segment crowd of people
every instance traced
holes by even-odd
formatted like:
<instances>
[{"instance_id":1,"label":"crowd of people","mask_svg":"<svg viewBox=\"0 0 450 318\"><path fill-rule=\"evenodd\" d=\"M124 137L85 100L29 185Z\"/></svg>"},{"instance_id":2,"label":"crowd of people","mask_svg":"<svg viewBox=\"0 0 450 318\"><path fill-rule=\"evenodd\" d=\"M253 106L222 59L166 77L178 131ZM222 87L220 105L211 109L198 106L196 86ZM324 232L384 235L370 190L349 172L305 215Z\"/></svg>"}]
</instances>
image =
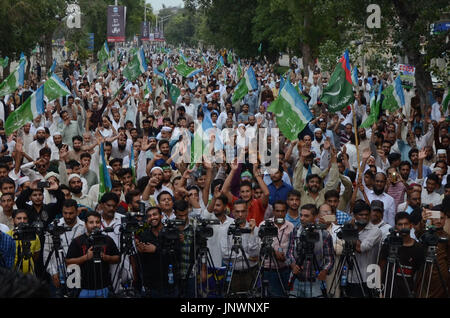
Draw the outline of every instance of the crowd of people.
<instances>
[{"instance_id":1,"label":"crowd of people","mask_svg":"<svg viewBox=\"0 0 450 318\"><path fill-rule=\"evenodd\" d=\"M279 133L276 170L249 160L249 145L257 140L246 139L244 162L204 160L194 164L174 160L173 153L185 135L193 139L195 127L208 116L214 128L234 131L234 135L216 135L225 149L232 139L252 128L277 128L277 118L266 109L279 95L282 75L275 72L275 65L263 60L242 60L242 77L248 66L253 68L259 86L234 103L232 97L239 78L237 57L228 52L144 48L149 69L136 80L126 81L122 72L132 57L131 47L116 48L109 67L105 71L69 60L62 66L62 80L72 94L52 101L46 100L45 111L11 135L5 135L4 122L46 79L33 71L22 87L9 96L1 96L0 141L0 257L2 267L32 275L47 282L53 296L70 289L67 280L71 268L80 266L81 284L73 295L77 297L109 297L132 289L147 297L218 297L253 293L258 289L270 297L443 297L448 297L450 256L449 232L450 195L449 170L450 156L448 111L442 108L442 95L436 92L434 105L421 106L417 89L405 90L406 106L394 112L383 111L371 128L359 127L370 113L369 95L392 83L394 73L360 74L358 85L354 87L355 103L336 113L330 113L319 98L328 80L318 67L307 72L294 61L287 75L294 86L301 82L302 94L314 117L295 140L289 140ZM372 264L380 264L382 285L369 289L367 267ZM203 68L201 72L190 78L181 77L175 68L182 57L190 67ZM399 265L393 278L389 276L392 264L390 246L397 236ZM438 238L435 266L430 270L428 258L431 233ZM213 231L201 245L200 222L206 222ZM338 266L350 249L358 266ZM356 238L350 240L340 234L345 226L355 228ZM105 172L110 176L111 186L104 190ZM226 64L216 68L220 53ZM101 169L102 157L106 162L106 172ZM266 235L272 228L276 228L276 235ZM269 153L272 145L269 135L267 143ZM201 247L208 251L199 258Z\"/></svg>"}]
</instances>

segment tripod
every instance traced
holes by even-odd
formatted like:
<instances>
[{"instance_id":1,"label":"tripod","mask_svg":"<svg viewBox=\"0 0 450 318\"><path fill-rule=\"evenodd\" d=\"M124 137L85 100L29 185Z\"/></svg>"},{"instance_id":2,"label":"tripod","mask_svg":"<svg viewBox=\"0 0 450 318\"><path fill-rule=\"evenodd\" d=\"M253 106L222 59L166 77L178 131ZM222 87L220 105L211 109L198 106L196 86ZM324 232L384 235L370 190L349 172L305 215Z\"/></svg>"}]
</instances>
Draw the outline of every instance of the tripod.
<instances>
[{"instance_id":1,"label":"tripod","mask_svg":"<svg viewBox=\"0 0 450 318\"><path fill-rule=\"evenodd\" d=\"M361 290L363 297L367 297L364 288L364 282L362 276L355 254L355 241L345 241L344 248L342 253L339 259L336 269L329 291L330 296L334 297L338 283L342 275L345 266L348 270L348 274L351 271L356 270L356 274L357 282ZM342 295L346 296L345 286L341 286Z\"/></svg>"},{"instance_id":2,"label":"tripod","mask_svg":"<svg viewBox=\"0 0 450 318\"><path fill-rule=\"evenodd\" d=\"M172 295L177 298L180 291L180 283L178 267L179 261L178 262L177 252L175 248L175 245L179 238L164 238L163 245L164 245L161 256L160 260L161 268L164 263L163 259L167 256L169 267L172 266L173 272L173 281L171 284L169 279L168 295ZM161 271L160 276L161 274L161 284L163 281L163 275L164 271Z\"/></svg>"},{"instance_id":3,"label":"tripod","mask_svg":"<svg viewBox=\"0 0 450 318\"><path fill-rule=\"evenodd\" d=\"M311 242L301 235L297 240L299 241L297 245L299 257L296 263L300 267L306 264L303 268L309 269L308 271L310 294L312 298L312 281L313 273L320 272L320 268L318 264L317 260L314 254L314 242ZM293 274L289 283L289 290L294 284L296 279L301 278L297 275ZM306 294L306 284L304 287L303 294ZM326 298L326 290L324 296Z\"/></svg>"},{"instance_id":4,"label":"tripod","mask_svg":"<svg viewBox=\"0 0 450 318\"><path fill-rule=\"evenodd\" d=\"M428 246L427 250L427 254L424 265L422 278L420 291L418 297L422 299L422 294L425 280L425 276L428 268L429 274L426 293L424 298L429 298L429 293L434 265L435 265L438 273L440 282L447 298L449 297L448 290L441 273L439 266L437 262L436 251L437 247L432 245L433 246Z\"/></svg>"},{"instance_id":5,"label":"tripod","mask_svg":"<svg viewBox=\"0 0 450 318\"><path fill-rule=\"evenodd\" d=\"M392 298L393 294L394 281L396 274L397 269L400 269L401 276L407 290L408 295L409 299L414 297L413 293L410 289L404 273L402 265L400 264L398 252L401 245L395 244L390 244L389 249L389 254L387 258L385 281L383 293L383 297L386 298L388 280L390 269L389 271L389 266L391 266L392 272L389 296L389 298Z\"/></svg>"},{"instance_id":6,"label":"tripod","mask_svg":"<svg viewBox=\"0 0 450 318\"><path fill-rule=\"evenodd\" d=\"M273 237L264 237L263 242L260 253L260 258L261 260L254 283L253 282L252 290L256 290L258 281L264 268L265 261L268 259L269 261L269 269L273 268L272 267L272 262L274 263L280 285L282 287L283 295L286 295L287 293L282 281L278 266L278 262L276 261L275 254L274 250L272 246L273 242ZM267 289L263 287L266 285L261 282L261 297L269 297Z\"/></svg>"},{"instance_id":7,"label":"tripod","mask_svg":"<svg viewBox=\"0 0 450 318\"><path fill-rule=\"evenodd\" d=\"M61 287L57 290L57 294L61 296L65 294L66 289L66 285L67 271L64 253L61 243L61 239L59 235L52 235L52 249L47 258L45 262L44 268L47 268L53 255L55 255L56 267Z\"/></svg>"},{"instance_id":8,"label":"tripod","mask_svg":"<svg viewBox=\"0 0 450 318\"><path fill-rule=\"evenodd\" d=\"M29 271L30 273L34 274L34 269L31 258L32 258L31 250L31 241L27 240L20 240L21 244L20 244L17 257L18 261L15 267L15 270L19 271L23 271L23 266L24 261L28 261Z\"/></svg>"},{"instance_id":9,"label":"tripod","mask_svg":"<svg viewBox=\"0 0 450 318\"><path fill-rule=\"evenodd\" d=\"M195 298L197 298L199 293L200 288L200 293L208 295L209 291L208 268L211 268L215 283L215 288L218 295L220 291L218 282L219 282L217 271L214 265L214 263L205 238L199 238L195 241L200 241L199 246L195 248L195 258L190 265L186 276L186 280L188 279L192 269L194 269L195 283ZM202 268L206 268L206 291L204 292L201 287L201 277L199 277L199 271L201 274Z\"/></svg>"},{"instance_id":10,"label":"tripod","mask_svg":"<svg viewBox=\"0 0 450 318\"><path fill-rule=\"evenodd\" d=\"M230 291L236 264L238 257L239 252L241 252L246 266L249 271L250 267L250 266L249 262L242 245L242 236L240 235L233 234L233 245L231 249L230 255L228 259L227 270L226 268L227 277L226 279L228 284L226 294L225 292L225 297L229 297L231 296ZM233 253L235 253L233 263L232 261L233 257ZM228 277L229 274L229 279Z\"/></svg>"},{"instance_id":11,"label":"tripod","mask_svg":"<svg viewBox=\"0 0 450 318\"><path fill-rule=\"evenodd\" d=\"M139 257L137 257L138 254L133 241L133 232L125 231L121 230L121 234L120 238L121 246L121 260L114 273L112 281L113 286L113 292L117 294L119 293L125 296L136 297L136 294L132 286L132 279L130 275L137 272L142 283L142 291L145 295L145 288L143 284L143 280L142 267ZM134 258L136 261L136 267L134 271L133 270L131 262L131 256L137 256ZM126 275L126 279L123 279L124 271ZM121 284L123 289L124 290L120 290ZM127 267L126 269L126 264L128 261Z\"/></svg>"}]
</instances>

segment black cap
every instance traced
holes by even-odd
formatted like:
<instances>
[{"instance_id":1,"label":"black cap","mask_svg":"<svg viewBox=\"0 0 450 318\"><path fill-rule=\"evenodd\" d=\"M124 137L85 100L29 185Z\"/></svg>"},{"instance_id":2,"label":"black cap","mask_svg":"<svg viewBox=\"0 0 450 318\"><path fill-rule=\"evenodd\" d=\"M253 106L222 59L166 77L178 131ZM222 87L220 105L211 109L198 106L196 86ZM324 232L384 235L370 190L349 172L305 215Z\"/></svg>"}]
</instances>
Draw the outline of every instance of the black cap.
<instances>
[{"instance_id":1,"label":"black cap","mask_svg":"<svg viewBox=\"0 0 450 318\"><path fill-rule=\"evenodd\" d=\"M378 200L373 200L370 205L371 210L373 211L377 210L381 212L384 212L384 203L382 201Z\"/></svg>"}]
</instances>

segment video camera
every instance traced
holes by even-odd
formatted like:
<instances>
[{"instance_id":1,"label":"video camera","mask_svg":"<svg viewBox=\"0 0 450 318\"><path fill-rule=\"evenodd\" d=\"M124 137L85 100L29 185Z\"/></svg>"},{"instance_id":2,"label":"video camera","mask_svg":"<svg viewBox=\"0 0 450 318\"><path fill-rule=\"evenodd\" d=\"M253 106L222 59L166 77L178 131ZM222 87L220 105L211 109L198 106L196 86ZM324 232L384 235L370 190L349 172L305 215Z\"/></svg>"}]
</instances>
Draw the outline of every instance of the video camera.
<instances>
[{"instance_id":1,"label":"video camera","mask_svg":"<svg viewBox=\"0 0 450 318\"><path fill-rule=\"evenodd\" d=\"M219 225L220 221L216 219L204 219L198 218L196 219L198 225L196 231L196 236L201 239L206 239L213 236L213 228L208 225Z\"/></svg>"},{"instance_id":2,"label":"video camera","mask_svg":"<svg viewBox=\"0 0 450 318\"><path fill-rule=\"evenodd\" d=\"M243 234L247 234L251 233L251 229L249 228L241 228L240 225L246 222L244 221L246 220L235 219L235 222L231 224L230 225L228 229L228 235L239 236L240 236Z\"/></svg>"},{"instance_id":3,"label":"video camera","mask_svg":"<svg viewBox=\"0 0 450 318\"><path fill-rule=\"evenodd\" d=\"M358 240L359 239L358 228L354 225L352 223L348 222L343 225L340 231L336 233L337 237L342 240L346 242L354 242Z\"/></svg>"},{"instance_id":4,"label":"video camera","mask_svg":"<svg viewBox=\"0 0 450 318\"><path fill-rule=\"evenodd\" d=\"M319 241L320 240L320 236L318 232L315 231L317 230L321 230L325 229L325 227L321 225L312 223L310 223L304 226L299 238L301 242L306 243L313 243L313 244Z\"/></svg>"},{"instance_id":5,"label":"video camera","mask_svg":"<svg viewBox=\"0 0 450 318\"><path fill-rule=\"evenodd\" d=\"M395 247L401 247L403 244L403 234L409 234L410 231L407 229L397 230L394 228L390 228L389 231L390 233L386 239L386 243L390 246Z\"/></svg>"},{"instance_id":6,"label":"video camera","mask_svg":"<svg viewBox=\"0 0 450 318\"><path fill-rule=\"evenodd\" d=\"M103 233L114 232L114 229L110 227L102 229L98 228L94 228L91 233L88 237L88 239L90 243L93 248L93 257L94 263L100 263L101 261L101 252L103 248L106 244L106 235Z\"/></svg>"},{"instance_id":7,"label":"video camera","mask_svg":"<svg viewBox=\"0 0 450 318\"><path fill-rule=\"evenodd\" d=\"M449 240L448 239L444 237L440 237L436 234L437 230L435 226L430 226L422 235L419 239L420 243L421 243L427 246L437 246L438 243L445 243Z\"/></svg>"},{"instance_id":8,"label":"video camera","mask_svg":"<svg viewBox=\"0 0 450 318\"><path fill-rule=\"evenodd\" d=\"M162 238L169 240L175 240L179 239L179 231L178 227L181 226L185 225L185 221L180 219L169 219L171 220L166 220L166 221L162 230L160 234Z\"/></svg>"},{"instance_id":9,"label":"video camera","mask_svg":"<svg viewBox=\"0 0 450 318\"><path fill-rule=\"evenodd\" d=\"M262 239L264 239L266 237L277 237L278 235L278 229L274 221L270 220L266 220L264 224L260 226L259 233L258 231L258 236Z\"/></svg>"},{"instance_id":10,"label":"video camera","mask_svg":"<svg viewBox=\"0 0 450 318\"><path fill-rule=\"evenodd\" d=\"M43 224L40 222L33 222L32 224L26 223L19 223L17 227L14 230L13 234L13 238L14 240L23 241L32 241L36 240L36 236L41 233L42 233L43 229Z\"/></svg>"},{"instance_id":11,"label":"video camera","mask_svg":"<svg viewBox=\"0 0 450 318\"><path fill-rule=\"evenodd\" d=\"M120 232L125 233L135 233L136 231L144 226L144 222L143 219L139 220L138 221L138 217L144 218L145 217L145 213L141 213L141 211L139 212L127 212L126 214L121 220Z\"/></svg>"},{"instance_id":12,"label":"video camera","mask_svg":"<svg viewBox=\"0 0 450 318\"><path fill-rule=\"evenodd\" d=\"M58 220L56 219L51 223L49 224L46 231L54 237L58 237L68 231L71 231L71 228L63 226L58 225Z\"/></svg>"}]
</instances>

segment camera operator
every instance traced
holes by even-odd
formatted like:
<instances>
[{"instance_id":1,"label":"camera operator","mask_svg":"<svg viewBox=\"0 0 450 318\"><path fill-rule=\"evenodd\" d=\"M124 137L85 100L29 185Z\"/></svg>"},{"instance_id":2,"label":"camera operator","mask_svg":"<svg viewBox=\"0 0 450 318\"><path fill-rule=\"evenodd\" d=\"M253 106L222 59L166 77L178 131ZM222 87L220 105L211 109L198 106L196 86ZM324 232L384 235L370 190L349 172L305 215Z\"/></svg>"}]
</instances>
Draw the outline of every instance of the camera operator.
<instances>
[{"instance_id":1,"label":"camera operator","mask_svg":"<svg viewBox=\"0 0 450 318\"><path fill-rule=\"evenodd\" d=\"M151 207L147 209L146 216L146 222L148 226L143 230L137 232L135 241L137 250L142 264L143 276L143 284L147 291L147 296L152 298L173 297L177 296L177 291L174 289L170 290L168 284L168 272L169 260L162 252L162 239L160 234L163 228L162 218L163 218L161 209L158 207Z\"/></svg>"},{"instance_id":2,"label":"camera operator","mask_svg":"<svg viewBox=\"0 0 450 318\"><path fill-rule=\"evenodd\" d=\"M188 271L190 264L194 262L194 230L189 217L188 204L185 200L179 200L174 202L174 207L176 219L185 221L184 225L180 225L178 228L180 233L179 235L180 239L180 262L179 266L180 288L180 296L183 297L190 298L194 297L195 291L195 279L193 270L189 274Z\"/></svg>"},{"instance_id":3,"label":"camera operator","mask_svg":"<svg viewBox=\"0 0 450 318\"><path fill-rule=\"evenodd\" d=\"M220 243L220 232L228 230L228 225L234 222L232 218L226 215L227 208L228 202L228 198L222 194L221 187L220 185L217 185L214 190L213 198L208 205L207 210L209 213L202 212L202 217L206 219L218 219L221 223L217 225L210 225L213 229L213 236L209 238L208 237L207 246L211 254L212 260L216 269L224 265L226 266L225 262L223 262Z\"/></svg>"},{"instance_id":4,"label":"camera operator","mask_svg":"<svg viewBox=\"0 0 450 318\"><path fill-rule=\"evenodd\" d=\"M442 283L447 287L447 291L450 287L450 279L449 275L450 265L450 235L443 230L443 227L447 219L447 216L441 209L440 214L440 218L432 218L432 214L431 210L424 209L422 213L422 219L416 228L415 234L421 243L431 246L436 246L436 257L438 268L434 263L431 275L431 280L428 298L446 298L447 296L446 292L442 285ZM426 297L427 282L430 275L429 268L425 273L424 277L426 278L425 283L424 290L422 290L422 297ZM431 228L426 232L425 222L429 220L431 223ZM422 273L419 277L419 282L417 285L419 289L418 296L420 292L421 281L422 277ZM438 267L442 276L442 282L439 276ZM432 209L436 210L441 206L437 206ZM431 233L426 233L431 231Z\"/></svg>"},{"instance_id":5,"label":"camera operator","mask_svg":"<svg viewBox=\"0 0 450 318\"><path fill-rule=\"evenodd\" d=\"M111 284L110 269L110 264L116 264L120 262L119 251L114 242L109 236L99 233L101 226L101 215L97 212L89 212L86 214L86 233L74 239L70 245L67 253L66 260L66 265L75 264L80 265L81 273L81 289L79 298L108 297L108 288ZM99 255L99 259L94 258L94 247L100 248ZM97 240L101 240L103 246L99 247Z\"/></svg>"},{"instance_id":6,"label":"camera operator","mask_svg":"<svg viewBox=\"0 0 450 318\"><path fill-rule=\"evenodd\" d=\"M265 259L264 270L264 279L269 281L269 289L268 289L270 297L285 297L283 290L287 290L290 271L289 267L286 263L286 254L289 242L289 238L294 228L293 224L285 220L287 212L287 205L285 201L278 200L274 203L273 218L269 219L277 228L277 235L273 240L272 246L277 263L275 266L274 262L269 259ZM266 225L266 221L263 221L260 225L258 232L259 235L262 229ZM278 276L277 267L281 278L283 286L280 285L280 282Z\"/></svg>"},{"instance_id":7,"label":"camera operator","mask_svg":"<svg viewBox=\"0 0 450 318\"><path fill-rule=\"evenodd\" d=\"M383 282L385 291L390 291L393 287L393 298L404 298L409 297L401 271L402 270L410 291L412 292L415 284L416 276L423 265L425 256L425 251L423 246L412 238L409 233L412 228L411 216L405 212L398 212L395 217L395 231L391 231L391 235L386 239L381 248L379 264L382 270L382 281L386 276L386 270L390 271L387 281ZM391 286L392 276L392 268L386 268L390 248L395 244L399 244L398 254L401 270L397 265L393 286ZM397 243L395 239L401 240Z\"/></svg>"},{"instance_id":8,"label":"camera operator","mask_svg":"<svg viewBox=\"0 0 450 318\"><path fill-rule=\"evenodd\" d=\"M248 208L247 201L238 198L233 205L233 214L235 217L235 222L228 225L220 234L220 243L223 261L233 263L228 265L235 266L230 289L230 293L242 292L246 292L251 288L251 284L256 274L257 266L257 261L259 254L259 243L257 233L255 233L256 222L253 218L248 222L246 221L248 214ZM250 268L247 268L242 252L233 253L231 261L230 262L230 257L233 245L233 237L241 235L242 241L242 246L249 263ZM237 227L233 233L230 233L230 227L236 225ZM248 230L243 233L240 231L244 230Z\"/></svg>"},{"instance_id":9,"label":"camera operator","mask_svg":"<svg viewBox=\"0 0 450 318\"><path fill-rule=\"evenodd\" d=\"M27 211L18 209L20 210L14 210L12 215L14 224L14 229L9 231L7 234L14 238L15 240L16 249L14 267L18 270L23 273L33 273L34 265L38 258L40 253L41 247L39 236L36 233L35 240L31 240L29 250L31 256L29 259L24 253L24 240L19 239L21 238L18 231L24 225L28 225L29 220ZM20 265L20 268L16 268Z\"/></svg>"},{"instance_id":10,"label":"camera operator","mask_svg":"<svg viewBox=\"0 0 450 318\"><path fill-rule=\"evenodd\" d=\"M316 271L310 266L313 266L312 262L306 267L302 266L306 263L297 264L298 260L304 257L305 248L303 248L306 244L311 242L306 242L302 240L305 234L304 228L314 226L318 217L318 212L315 204L306 204L301 207L301 224L294 229L290 236L288 248L286 255L286 264L291 267L290 284L290 297L310 298L322 296L321 286L321 282L325 281L328 275L331 271L334 265L334 250L331 235L325 230L319 230L313 229L312 235L317 234L318 240L313 243L313 250L314 256L317 262L319 272L316 278Z\"/></svg>"},{"instance_id":11,"label":"camera operator","mask_svg":"<svg viewBox=\"0 0 450 318\"><path fill-rule=\"evenodd\" d=\"M358 238L355 243L355 257L361 273L364 292L367 296L371 294L366 284L367 278L367 266L376 263L380 245L382 234L381 230L369 222L371 207L375 208L378 203L376 203L370 206L363 200L357 200L353 209L354 218L351 222L356 228L358 232ZM348 273L348 285L346 290L347 296L352 297L360 298L364 296L362 292L359 283L357 271L357 267L355 266ZM379 200L373 200L372 202Z\"/></svg>"},{"instance_id":12,"label":"camera operator","mask_svg":"<svg viewBox=\"0 0 450 318\"><path fill-rule=\"evenodd\" d=\"M74 199L64 200L62 212L63 217L57 221L57 228L54 228L53 231L58 231L60 230L65 231L61 234L57 233L54 234L59 234L60 244L64 258L67 254L68 249L72 241L77 237L85 233L85 223L78 218L78 204ZM54 254L57 251L54 251L46 269L49 274L51 275L53 284L57 288L61 287L60 281L60 277L59 275L56 257ZM45 263L54 247L54 245L52 233L48 231L45 238L43 257ZM64 261L64 259L60 255L60 260Z\"/></svg>"}]
</instances>

